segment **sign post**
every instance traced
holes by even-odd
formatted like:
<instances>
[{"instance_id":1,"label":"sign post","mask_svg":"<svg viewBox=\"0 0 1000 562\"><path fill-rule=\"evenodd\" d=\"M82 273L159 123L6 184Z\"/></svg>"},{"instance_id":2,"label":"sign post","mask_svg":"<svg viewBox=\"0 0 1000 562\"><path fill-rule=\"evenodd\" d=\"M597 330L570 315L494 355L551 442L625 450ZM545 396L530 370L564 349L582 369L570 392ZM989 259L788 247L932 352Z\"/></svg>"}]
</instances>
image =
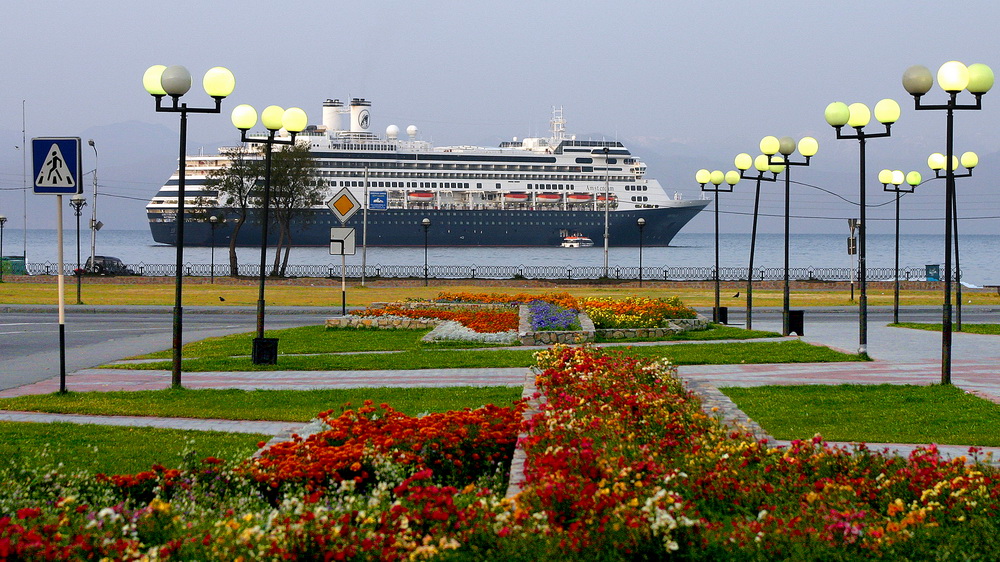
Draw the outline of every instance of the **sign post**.
<instances>
[{"instance_id":1,"label":"sign post","mask_svg":"<svg viewBox=\"0 0 1000 562\"><path fill-rule=\"evenodd\" d=\"M32 138L32 154L34 185L34 194L56 194L57 223L58 267L57 277L58 289L58 313L60 360L60 394L66 394L65 321L65 299L63 233L63 206L62 195L73 195L83 193L80 181L82 177L81 139L77 137Z\"/></svg>"},{"instance_id":2,"label":"sign post","mask_svg":"<svg viewBox=\"0 0 1000 562\"><path fill-rule=\"evenodd\" d=\"M345 251L347 238L350 237L350 255L355 254L355 237L353 228L331 228L331 255L336 255L334 251L335 241L342 243L340 251L341 259L342 305L342 314L346 315L346 256L348 252ZM341 223L343 225L362 207L349 189L343 188L327 201L328 206ZM335 238L335 231L341 231L342 236L339 240ZM349 235L342 231L350 231Z\"/></svg>"},{"instance_id":3,"label":"sign post","mask_svg":"<svg viewBox=\"0 0 1000 562\"><path fill-rule=\"evenodd\" d=\"M332 227L330 235L330 255L340 255L342 259L341 267L342 287L342 315L346 315L346 289L345 270L346 266L345 259L345 255L354 255L356 252L356 232L354 228L339 227Z\"/></svg>"}]
</instances>

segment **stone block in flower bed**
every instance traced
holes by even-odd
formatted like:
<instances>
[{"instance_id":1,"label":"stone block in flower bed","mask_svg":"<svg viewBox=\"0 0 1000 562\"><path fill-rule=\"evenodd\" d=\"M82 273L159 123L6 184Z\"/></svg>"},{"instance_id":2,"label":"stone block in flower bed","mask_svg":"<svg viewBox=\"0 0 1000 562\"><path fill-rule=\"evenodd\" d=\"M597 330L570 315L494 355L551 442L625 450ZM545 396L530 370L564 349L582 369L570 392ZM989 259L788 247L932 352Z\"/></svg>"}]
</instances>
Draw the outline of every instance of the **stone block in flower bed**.
<instances>
[{"instance_id":1,"label":"stone block in flower bed","mask_svg":"<svg viewBox=\"0 0 1000 562\"><path fill-rule=\"evenodd\" d=\"M344 316L346 317L328 318L325 323L326 328L359 328L382 329L423 329L432 328L437 325L440 321L436 319L421 319L385 316L372 317Z\"/></svg>"},{"instance_id":2,"label":"stone block in flower bed","mask_svg":"<svg viewBox=\"0 0 1000 562\"><path fill-rule=\"evenodd\" d=\"M699 315L692 319L670 319L666 327L644 328L625 328L597 329L596 333L607 339L630 339L634 338L647 339L665 338L671 335L687 331L706 329L709 323L708 319L703 316Z\"/></svg>"}]
</instances>

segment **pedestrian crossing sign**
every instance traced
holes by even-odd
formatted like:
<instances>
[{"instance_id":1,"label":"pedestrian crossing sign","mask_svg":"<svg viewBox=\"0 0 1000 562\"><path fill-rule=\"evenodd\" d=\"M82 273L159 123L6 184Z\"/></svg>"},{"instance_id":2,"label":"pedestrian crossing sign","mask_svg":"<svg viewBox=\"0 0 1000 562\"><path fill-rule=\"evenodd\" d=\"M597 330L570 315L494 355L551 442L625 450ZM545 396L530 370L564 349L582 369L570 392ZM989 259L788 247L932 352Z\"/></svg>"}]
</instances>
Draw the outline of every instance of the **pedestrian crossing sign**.
<instances>
[{"instance_id":1,"label":"pedestrian crossing sign","mask_svg":"<svg viewBox=\"0 0 1000 562\"><path fill-rule=\"evenodd\" d=\"M82 194L82 186L81 182L82 174L81 139L77 137L32 138L32 151L34 186L34 193L39 194Z\"/></svg>"}]
</instances>

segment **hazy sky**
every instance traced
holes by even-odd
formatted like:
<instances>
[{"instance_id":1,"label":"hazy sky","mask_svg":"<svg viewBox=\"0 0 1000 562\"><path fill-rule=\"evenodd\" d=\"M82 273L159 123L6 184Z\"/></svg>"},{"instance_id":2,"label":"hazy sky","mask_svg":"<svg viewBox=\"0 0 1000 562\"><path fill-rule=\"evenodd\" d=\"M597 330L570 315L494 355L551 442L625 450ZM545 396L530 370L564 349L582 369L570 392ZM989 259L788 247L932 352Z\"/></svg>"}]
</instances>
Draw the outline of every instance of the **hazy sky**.
<instances>
[{"instance_id":1,"label":"hazy sky","mask_svg":"<svg viewBox=\"0 0 1000 562\"><path fill-rule=\"evenodd\" d=\"M547 133L552 106L563 106L571 134L619 138L644 149L634 151L650 164L649 175L689 198L699 196L693 173L700 167L730 169L736 152L756 152L762 135L815 136L821 147L812 167L795 169L791 177L857 201L858 142L837 139L822 114L829 101L874 103L893 96L904 109L892 137L868 142L869 205L888 202L875 178L879 168L917 169L927 176L926 155L944 149L944 112L914 111L899 78L912 63L935 69L945 61L984 62L1000 70L1000 6L995 2L852 1L692 2L573 1L497 2L180 1L151 4L132 0L6 2L0 10L0 66L0 213L9 217L8 228L21 228L26 199L29 227L54 227L53 196L22 194L22 107L26 136L78 136L96 141L99 150L100 218L111 228L145 228L144 205L175 167L178 115L158 113L140 84L143 71L152 64L184 64L197 82L185 99L194 106L210 102L200 88L200 76L213 65L228 66L238 82L221 115L192 115L189 124L189 152L213 149L238 138L227 114L237 104L300 106L318 123L323 99L363 97L373 100L373 130L380 132L389 124L418 126L424 138L439 144L494 144L511 137ZM1000 93L986 94L983 111L959 113L956 118L956 151L976 150L983 161L975 176L959 183L963 233L1000 231L1000 196L992 179L1000 168ZM793 210L798 229L847 233L845 218L856 214L845 201L822 191L796 186ZM936 181L903 200L907 221L903 231L941 233L943 181ZM727 213L752 211L752 185L742 183L719 207ZM872 208L872 230L889 232L892 205ZM782 205L776 188L768 188L763 211L780 214ZM732 231L749 228L747 218L734 214L725 226ZM688 229L710 231L710 213L703 213ZM157 139L137 156L137 133ZM93 152L84 145L84 170L94 168ZM780 232L780 220L769 219L762 229ZM927 101L944 101L944 94L934 88Z\"/></svg>"}]
</instances>

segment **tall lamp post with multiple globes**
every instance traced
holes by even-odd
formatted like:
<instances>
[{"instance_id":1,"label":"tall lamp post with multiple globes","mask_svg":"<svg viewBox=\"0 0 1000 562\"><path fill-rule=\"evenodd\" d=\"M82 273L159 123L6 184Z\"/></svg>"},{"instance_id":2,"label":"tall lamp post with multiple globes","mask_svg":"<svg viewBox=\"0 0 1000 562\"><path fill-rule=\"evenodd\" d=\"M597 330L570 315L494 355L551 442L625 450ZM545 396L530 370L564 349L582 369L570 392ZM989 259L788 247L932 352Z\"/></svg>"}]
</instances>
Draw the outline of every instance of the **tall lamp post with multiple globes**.
<instances>
[{"instance_id":1,"label":"tall lamp post with multiple globes","mask_svg":"<svg viewBox=\"0 0 1000 562\"><path fill-rule=\"evenodd\" d=\"M860 215L859 230L858 266L860 291L859 302L859 341L858 354L867 356L867 334L866 215L866 140L872 138L883 138L891 136L891 125L897 121L900 115L900 107L893 99L883 99L876 104L874 111L876 119L884 125L884 131L876 133L869 133L864 130L871 120L871 111L864 103L853 103L849 106L842 102L835 102L828 105L825 111L826 121L836 129L837 140L858 140L860 149L859 170L859 211ZM842 131L845 125L854 129L855 134L846 134Z\"/></svg>"},{"instance_id":2,"label":"tall lamp post with multiple globes","mask_svg":"<svg viewBox=\"0 0 1000 562\"><path fill-rule=\"evenodd\" d=\"M982 96L990 90L994 83L994 73L987 65L978 63L969 66L957 61L949 61L941 66L937 73L937 83L948 96L945 104L924 104L921 98L933 87L934 79L929 69L919 65L908 68L903 74L902 83L907 92L913 96L915 110L942 110L946 112L946 162L951 164L954 156L954 111L959 110L982 110ZM946 165L945 213L945 243L944 302L942 308L942 363L941 384L951 384L952 317L951 300L952 213L955 199L955 174L953 165ZM967 89L975 98L975 104L959 104L957 95Z\"/></svg>"},{"instance_id":3,"label":"tall lamp post with multiple globes","mask_svg":"<svg viewBox=\"0 0 1000 562\"><path fill-rule=\"evenodd\" d=\"M210 223L211 233L211 252L210 275L210 283L214 285L214 256L216 244L216 232L217 228L226 222L225 218L217 214L211 214L208 219Z\"/></svg>"},{"instance_id":4,"label":"tall lamp post with multiple globes","mask_svg":"<svg viewBox=\"0 0 1000 562\"><path fill-rule=\"evenodd\" d=\"M784 170L783 165L770 165L768 156L761 154L754 158L746 153L740 153L735 159L735 166L740 172L740 179L754 180L756 184L751 239L748 264L746 295L746 330L752 329L752 315L753 273L755 253L755 246L759 209L761 181L776 182L778 174ZM752 165L757 170L757 175L747 175L746 173ZM772 177L764 177L765 172L772 172Z\"/></svg>"},{"instance_id":5,"label":"tall lamp post with multiple globes","mask_svg":"<svg viewBox=\"0 0 1000 562\"><path fill-rule=\"evenodd\" d=\"M713 275L714 289L713 322L726 324L728 321L727 314L723 314L720 304L720 276L719 245L719 192L732 192L734 186L740 179L740 173L735 171L724 172L717 170L710 172L706 169L701 169L696 174L696 180L701 186L701 191L710 191L715 193L714 209L715 237L715 262ZM711 182L712 187L705 187ZM721 185L725 183L725 188Z\"/></svg>"},{"instance_id":6,"label":"tall lamp post with multiple globes","mask_svg":"<svg viewBox=\"0 0 1000 562\"><path fill-rule=\"evenodd\" d=\"M94 139L88 139L88 145L93 148L95 155L95 164L93 172L93 188L92 213L90 221L91 239L91 249L90 247L91 264L96 263L96 234L102 225L97 219L98 174L98 153Z\"/></svg>"},{"instance_id":7,"label":"tall lamp post with multiple globes","mask_svg":"<svg viewBox=\"0 0 1000 562\"><path fill-rule=\"evenodd\" d=\"M76 266L74 273L76 278L77 298L76 304L82 304L81 293L81 287L82 271L80 265L81 258L80 243L80 219L83 207L87 205L86 199L81 194L75 194L70 199L70 205L74 211L76 219Z\"/></svg>"},{"instance_id":8,"label":"tall lamp post with multiple globes","mask_svg":"<svg viewBox=\"0 0 1000 562\"><path fill-rule=\"evenodd\" d=\"M241 104L232 110L231 119L235 127L241 131L241 142L263 144L265 165L262 213L260 260L257 311L257 335L252 344L252 363L257 364L275 364L277 360L277 338L264 338L266 249L268 242L269 212L273 145L294 145L297 134L304 130L308 123L307 113L298 108L286 109L273 105L267 107L260 113L260 121L268 132L266 137L248 136L248 131L257 124L258 116L257 111L249 104ZM277 138L276 133L283 128L289 133L288 138Z\"/></svg>"},{"instance_id":9,"label":"tall lamp post with multiple globes","mask_svg":"<svg viewBox=\"0 0 1000 562\"><path fill-rule=\"evenodd\" d=\"M214 107L189 107L186 102L181 102L181 98L189 91L192 81L191 75L185 67L177 65L168 67L161 65L155 65L146 70L143 76L143 84L147 92L154 97L157 112L180 113L179 153L178 164L178 186L176 224L175 302L173 312L173 337L172 372L171 385L176 388L181 387L182 309L182 289L185 207L187 119L188 113L221 113L222 100L231 94L235 86L234 76L227 68L215 67L206 72L203 79L204 90L214 101ZM172 99L170 105L163 105L163 99L166 95Z\"/></svg>"},{"instance_id":10,"label":"tall lamp post with multiple globes","mask_svg":"<svg viewBox=\"0 0 1000 562\"><path fill-rule=\"evenodd\" d=\"M4 215L0 215L0 282L3 282L3 272L5 265L3 259L3 234L4 226L7 221L7 217Z\"/></svg>"},{"instance_id":11,"label":"tall lamp post with multiple globes","mask_svg":"<svg viewBox=\"0 0 1000 562\"><path fill-rule=\"evenodd\" d=\"M895 192L895 243L894 278L893 323L899 323L899 269L900 227L900 194L905 193L913 193L916 186L921 183L922 178L919 172L913 171L905 174L901 171L884 169L878 174L879 182L883 183L884 192ZM905 179L906 187L902 187Z\"/></svg>"},{"instance_id":12,"label":"tall lamp post with multiple globes","mask_svg":"<svg viewBox=\"0 0 1000 562\"><path fill-rule=\"evenodd\" d=\"M639 266L638 273L639 287L642 288L643 276L642 264L643 244L643 233L646 222L645 218L639 217L637 220L637 225L639 233Z\"/></svg>"},{"instance_id":13,"label":"tall lamp post with multiple globes","mask_svg":"<svg viewBox=\"0 0 1000 562\"><path fill-rule=\"evenodd\" d=\"M430 219L426 217L422 219L421 223L424 233L424 286L428 286L428 236L431 223Z\"/></svg>"},{"instance_id":14,"label":"tall lamp post with multiple globes","mask_svg":"<svg viewBox=\"0 0 1000 562\"><path fill-rule=\"evenodd\" d=\"M803 137L797 144L792 137L777 138L773 136L767 136L762 139L759 146L762 153L767 156L769 165L792 166L809 166L812 157L818 152L818 143L813 137ZM789 336L791 325L789 269L790 211L790 168L786 168L784 178L785 189L784 198L784 251L783 278L782 335ZM789 158L795 153L796 147L804 160L794 161Z\"/></svg>"},{"instance_id":15,"label":"tall lamp post with multiple globes","mask_svg":"<svg viewBox=\"0 0 1000 562\"><path fill-rule=\"evenodd\" d=\"M957 189L951 202L952 220L954 235L954 247L955 261L954 265L955 277L954 282L956 291L954 325L955 331L962 331L962 294L961 271L959 251L959 240L957 202ZM970 151L962 154L961 158L952 157L952 178L972 177L972 171L978 164L978 154ZM935 179L946 178L947 174L941 175L946 165L946 157L938 152L928 156L928 167L935 172ZM959 164L967 170L965 173L953 173Z\"/></svg>"}]
</instances>

